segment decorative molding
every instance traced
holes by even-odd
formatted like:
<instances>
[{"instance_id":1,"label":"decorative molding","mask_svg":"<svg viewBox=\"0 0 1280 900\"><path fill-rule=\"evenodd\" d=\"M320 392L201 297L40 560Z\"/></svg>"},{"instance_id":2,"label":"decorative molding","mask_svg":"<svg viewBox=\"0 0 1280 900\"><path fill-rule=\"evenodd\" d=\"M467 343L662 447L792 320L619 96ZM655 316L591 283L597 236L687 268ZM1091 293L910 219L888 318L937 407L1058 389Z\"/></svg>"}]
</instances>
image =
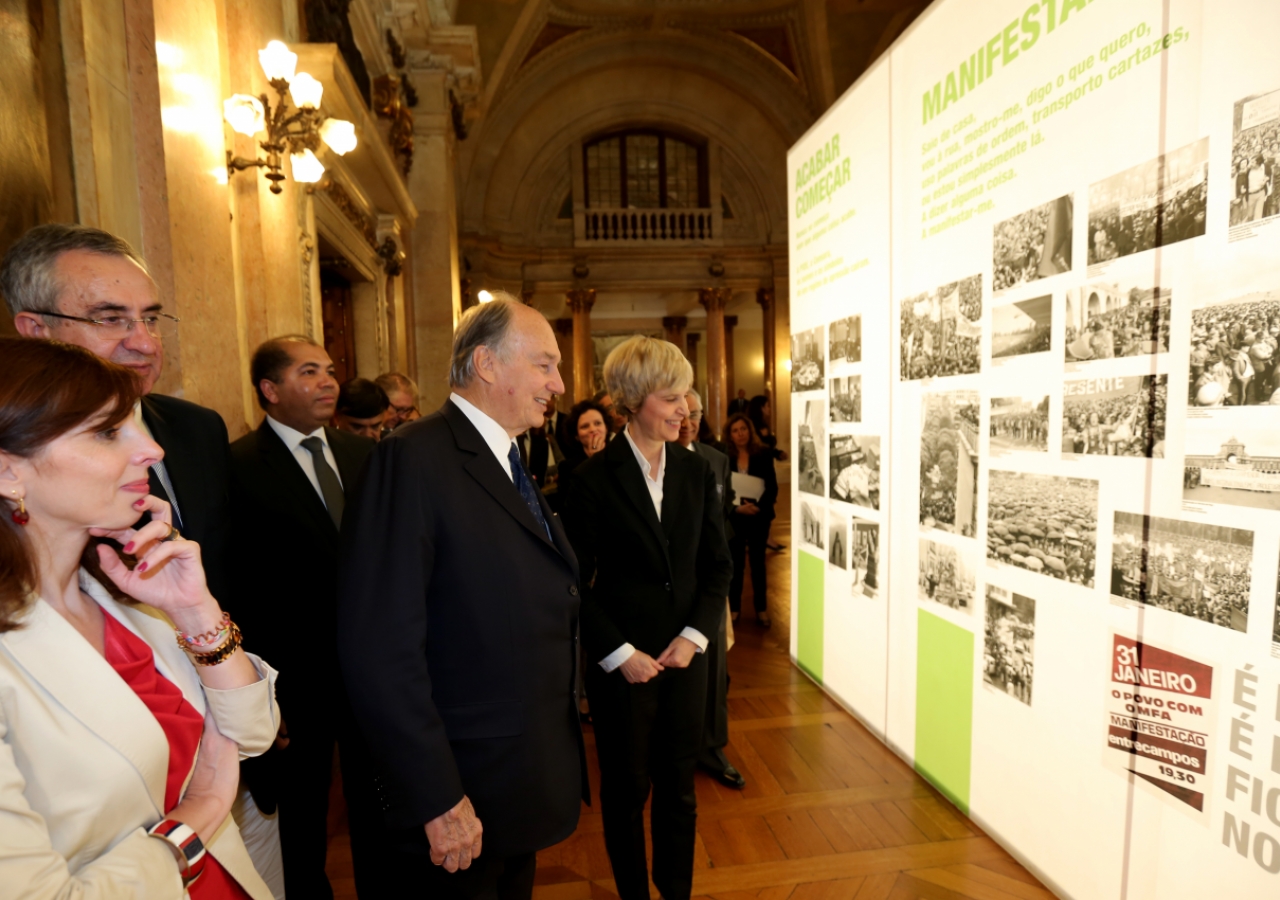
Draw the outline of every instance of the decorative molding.
<instances>
[{"instance_id":1,"label":"decorative molding","mask_svg":"<svg viewBox=\"0 0 1280 900\"><path fill-rule=\"evenodd\" d=\"M301 261L304 333L312 337L316 337L312 297L312 267L315 256L316 244L313 236L305 228L299 230L299 256Z\"/></svg>"},{"instance_id":2,"label":"decorative molding","mask_svg":"<svg viewBox=\"0 0 1280 900\"><path fill-rule=\"evenodd\" d=\"M340 182L335 179L330 179L323 189L328 197L350 223L358 230L371 247L377 248L376 231L376 225L351 196Z\"/></svg>"}]
</instances>

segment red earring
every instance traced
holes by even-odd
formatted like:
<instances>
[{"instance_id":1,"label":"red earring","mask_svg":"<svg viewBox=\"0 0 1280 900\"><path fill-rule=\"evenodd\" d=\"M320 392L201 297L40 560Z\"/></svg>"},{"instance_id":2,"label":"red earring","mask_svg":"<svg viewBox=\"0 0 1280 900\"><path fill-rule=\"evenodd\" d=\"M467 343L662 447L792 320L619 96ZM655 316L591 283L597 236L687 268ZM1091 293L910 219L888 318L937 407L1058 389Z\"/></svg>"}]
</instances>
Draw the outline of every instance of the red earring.
<instances>
[{"instance_id":1,"label":"red earring","mask_svg":"<svg viewBox=\"0 0 1280 900\"><path fill-rule=\"evenodd\" d=\"M11 517L14 522L19 525L25 525L29 522L30 516L25 507L25 502L24 498L19 498L19 508L12 512Z\"/></svg>"}]
</instances>

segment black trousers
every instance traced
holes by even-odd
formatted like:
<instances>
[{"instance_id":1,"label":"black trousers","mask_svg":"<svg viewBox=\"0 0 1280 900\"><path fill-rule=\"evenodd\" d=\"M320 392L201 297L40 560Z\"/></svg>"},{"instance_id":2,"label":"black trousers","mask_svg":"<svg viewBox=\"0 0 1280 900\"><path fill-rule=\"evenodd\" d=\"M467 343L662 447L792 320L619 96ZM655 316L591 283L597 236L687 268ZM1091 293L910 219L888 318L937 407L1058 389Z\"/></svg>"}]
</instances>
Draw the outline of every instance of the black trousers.
<instances>
[{"instance_id":1,"label":"black trousers","mask_svg":"<svg viewBox=\"0 0 1280 900\"><path fill-rule=\"evenodd\" d=\"M536 854L532 852L503 856L484 849L468 868L451 873L431 861L429 842L422 827L397 830L391 835L388 865L396 892L386 896L398 898L429 898L433 900L531 900L536 871ZM366 900L364 893L359 893L360 900Z\"/></svg>"},{"instance_id":2,"label":"black trousers","mask_svg":"<svg viewBox=\"0 0 1280 900\"><path fill-rule=\"evenodd\" d=\"M644 806L652 788L651 828L653 845L653 881L665 900L688 900L691 894L696 830L696 798L694 779L697 758L702 748L708 661L705 654L698 654L687 669L668 669L646 684L628 684L620 672L604 673L597 665L589 668L587 679L601 772L600 798L606 845L620 900L649 900L649 883L643 817Z\"/></svg>"},{"instance_id":3,"label":"black trousers","mask_svg":"<svg viewBox=\"0 0 1280 900\"><path fill-rule=\"evenodd\" d=\"M709 641L706 652L708 677L705 705L704 736L700 759L712 765L718 762L713 755L714 751L724 748L728 743L728 726L727 695L728 683L726 638L724 616L722 616L720 626L715 635L708 635Z\"/></svg>"},{"instance_id":4,"label":"black trousers","mask_svg":"<svg viewBox=\"0 0 1280 900\"><path fill-rule=\"evenodd\" d=\"M767 610L767 595L765 557L769 528L769 522L752 522L745 524L739 521L750 517L742 515L734 515L734 535L729 542L734 566L729 596L730 611L740 612L744 578L744 568L750 563L754 605L758 613Z\"/></svg>"}]
</instances>

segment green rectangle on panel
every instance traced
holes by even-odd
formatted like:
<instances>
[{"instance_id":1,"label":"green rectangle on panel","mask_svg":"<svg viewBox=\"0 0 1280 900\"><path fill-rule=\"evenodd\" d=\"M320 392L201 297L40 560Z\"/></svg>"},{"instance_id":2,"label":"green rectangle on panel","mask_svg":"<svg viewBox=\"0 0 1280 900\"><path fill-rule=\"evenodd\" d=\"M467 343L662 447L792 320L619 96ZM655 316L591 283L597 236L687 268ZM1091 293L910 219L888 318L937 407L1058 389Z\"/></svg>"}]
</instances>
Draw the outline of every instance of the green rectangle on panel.
<instances>
[{"instance_id":1,"label":"green rectangle on panel","mask_svg":"<svg viewBox=\"0 0 1280 900\"><path fill-rule=\"evenodd\" d=\"M917 694L915 749L915 768L964 812L968 814L971 764L973 693L974 639L972 633L920 609L918 617Z\"/></svg>"},{"instance_id":2,"label":"green rectangle on panel","mask_svg":"<svg viewBox=\"0 0 1280 900\"><path fill-rule=\"evenodd\" d=\"M798 565L797 617L797 664L821 684L823 677L824 639L824 591L825 563L823 559L800 551Z\"/></svg>"}]
</instances>

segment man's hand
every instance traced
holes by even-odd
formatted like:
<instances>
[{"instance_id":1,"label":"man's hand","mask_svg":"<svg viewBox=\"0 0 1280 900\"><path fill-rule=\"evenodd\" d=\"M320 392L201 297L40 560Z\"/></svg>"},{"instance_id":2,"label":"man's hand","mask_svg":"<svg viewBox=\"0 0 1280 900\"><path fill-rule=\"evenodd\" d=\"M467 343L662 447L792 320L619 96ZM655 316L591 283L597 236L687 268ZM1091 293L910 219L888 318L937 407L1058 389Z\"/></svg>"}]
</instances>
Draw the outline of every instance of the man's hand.
<instances>
[{"instance_id":1,"label":"man's hand","mask_svg":"<svg viewBox=\"0 0 1280 900\"><path fill-rule=\"evenodd\" d=\"M450 873L469 868L473 859L481 855L482 841L482 825L475 813L469 798L465 796L456 806L424 825L431 850L430 856L433 863L442 866Z\"/></svg>"},{"instance_id":2,"label":"man's hand","mask_svg":"<svg viewBox=\"0 0 1280 900\"><path fill-rule=\"evenodd\" d=\"M755 515L759 513L759 507L753 502L748 500L733 509L735 513L747 515Z\"/></svg>"},{"instance_id":3,"label":"man's hand","mask_svg":"<svg viewBox=\"0 0 1280 900\"><path fill-rule=\"evenodd\" d=\"M697 645L692 641L682 636L677 636L656 661L661 667L686 668L689 664L697 651Z\"/></svg>"},{"instance_id":4,"label":"man's hand","mask_svg":"<svg viewBox=\"0 0 1280 900\"><path fill-rule=\"evenodd\" d=\"M664 666L642 651L636 650L619 668L627 682L634 684L639 683L644 683L650 680L662 671Z\"/></svg>"}]
</instances>

